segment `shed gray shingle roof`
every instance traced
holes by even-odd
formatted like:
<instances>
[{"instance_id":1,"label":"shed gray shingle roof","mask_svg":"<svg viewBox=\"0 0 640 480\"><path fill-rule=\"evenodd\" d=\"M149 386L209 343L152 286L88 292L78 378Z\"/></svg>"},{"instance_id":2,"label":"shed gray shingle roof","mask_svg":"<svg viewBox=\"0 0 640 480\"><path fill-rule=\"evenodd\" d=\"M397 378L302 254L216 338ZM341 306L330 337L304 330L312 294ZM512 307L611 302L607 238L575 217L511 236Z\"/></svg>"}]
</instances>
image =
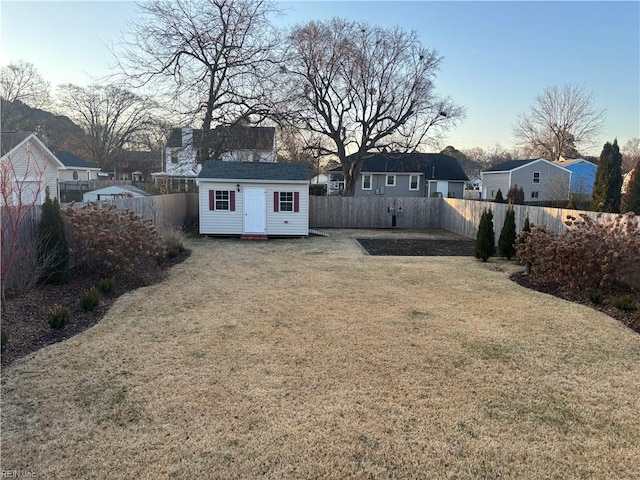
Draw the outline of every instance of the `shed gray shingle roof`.
<instances>
[{"instance_id":1,"label":"shed gray shingle roof","mask_svg":"<svg viewBox=\"0 0 640 480\"><path fill-rule=\"evenodd\" d=\"M203 166L198 178L203 179L257 180L274 181L282 180L289 181L310 181L311 168L305 164L295 163L241 162L207 161Z\"/></svg>"}]
</instances>

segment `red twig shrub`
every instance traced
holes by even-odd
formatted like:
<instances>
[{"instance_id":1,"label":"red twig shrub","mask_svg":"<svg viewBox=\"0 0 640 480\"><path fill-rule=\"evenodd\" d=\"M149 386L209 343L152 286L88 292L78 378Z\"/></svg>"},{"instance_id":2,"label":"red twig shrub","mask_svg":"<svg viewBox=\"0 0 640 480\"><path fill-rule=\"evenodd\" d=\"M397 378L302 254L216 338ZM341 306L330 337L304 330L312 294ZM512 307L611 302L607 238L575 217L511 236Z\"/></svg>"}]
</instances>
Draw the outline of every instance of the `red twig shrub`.
<instances>
[{"instance_id":1,"label":"red twig shrub","mask_svg":"<svg viewBox=\"0 0 640 480\"><path fill-rule=\"evenodd\" d=\"M99 207L94 204L77 209L71 205L62 210L68 230L70 251L74 266L79 269L89 269L103 276L110 276L136 282L147 274L158 270L158 262L162 256L160 237L152 223L133 211L125 209L118 209L115 205L106 204Z\"/></svg>"},{"instance_id":2,"label":"red twig shrub","mask_svg":"<svg viewBox=\"0 0 640 480\"><path fill-rule=\"evenodd\" d=\"M631 214L616 216L613 220L605 219L601 216L594 220L585 214L580 214L579 218L568 216L566 222L567 228L562 234L556 234L543 227L532 225L531 232L520 232L516 244L516 254L520 263L531 265L531 274L535 282L541 285L561 285L576 291L596 290L609 291L617 289L640 290L640 218Z\"/></svg>"}]
</instances>

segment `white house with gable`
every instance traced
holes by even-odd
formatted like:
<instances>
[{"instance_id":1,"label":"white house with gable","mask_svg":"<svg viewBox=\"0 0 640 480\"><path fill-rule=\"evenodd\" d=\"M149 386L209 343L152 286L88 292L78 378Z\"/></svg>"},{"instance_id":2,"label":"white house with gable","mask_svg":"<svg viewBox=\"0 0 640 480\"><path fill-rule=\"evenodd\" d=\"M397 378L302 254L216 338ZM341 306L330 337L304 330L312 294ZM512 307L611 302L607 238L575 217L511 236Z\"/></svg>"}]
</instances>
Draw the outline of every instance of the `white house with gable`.
<instances>
[{"instance_id":1,"label":"white house with gable","mask_svg":"<svg viewBox=\"0 0 640 480\"><path fill-rule=\"evenodd\" d=\"M275 127L220 126L208 132L210 153L208 160L252 162L267 162L272 163L277 161ZM203 130L189 127L175 128L169 136L164 153L163 171L152 174L156 182L161 179L167 179L175 184L184 185L185 190L192 189L195 185L195 180L201 171L202 165L198 163L198 156L203 138Z\"/></svg>"}]
</instances>

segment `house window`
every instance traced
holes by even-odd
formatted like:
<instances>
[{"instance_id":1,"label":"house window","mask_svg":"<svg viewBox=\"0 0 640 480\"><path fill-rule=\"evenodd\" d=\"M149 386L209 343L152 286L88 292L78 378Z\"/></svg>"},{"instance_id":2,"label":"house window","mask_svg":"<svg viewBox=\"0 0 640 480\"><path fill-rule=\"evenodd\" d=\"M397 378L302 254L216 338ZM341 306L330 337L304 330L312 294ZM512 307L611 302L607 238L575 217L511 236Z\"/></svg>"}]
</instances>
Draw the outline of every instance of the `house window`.
<instances>
[{"instance_id":1,"label":"house window","mask_svg":"<svg viewBox=\"0 0 640 480\"><path fill-rule=\"evenodd\" d=\"M415 191L419 189L419 175L410 175L409 178L409 190L411 191Z\"/></svg>"},{"instance_id":2,"label":"house window","mask_svg":"<svg viewBox=\"0 0 640 480\"><path fill-rule=\"evenodd\" d=\"M279 199L279 211L284 212L291 212L294 210L293 206L293 192L280 192Z\"/></svg>"},{"instance_id":3,"label":"house window","mask_svg":"<svg viewBox=\"0 0 640 480\"><path fill-rule=\"evenodd\" d=\"M171 163L173 164L177 164L178 162L178 152L176 151L172 151L171 154Z\"/></svg>"},{"instance_id":4,"label":"house window","mask_svg":"<svg viewBox=\"0 0 640 480\"><path fill-rule=\"evenodd\" d=\"M73 176L73 180L78 180L79 178L78 172L74 170L72 176Z\"/></svg>"},{"instance_id":5,"label":"house window","mask_svg":"<svg viewBox=\"0 0 640 480\"><path fill-rule=\"evenodd\" d=\"M222 211L235 211L235 191L221 190L209 190L209 210Z\"/></svg>"},{"instance_id":6,"label":"house window","mask_svg":"<svg viewBox=\"0 0 640 480\"><path fill-rule=\"evenodd\" d=\"M396 175L387 175L386 178L386 186L395 186L396 184Z\"/></svg>"},{"instance_id":7,"label":"house window","mask_svg":"<svg viewBox=\"0 0 640 480\"><path fill-rule=\"evenodd\" d=\"M537 191L532 191L531 194L531 198L534 199L538 199L539 197L539 192Z\"/></svg>"},{"instance_id":8,"label":"house window","mask_svg":"<svg viewBox=\"0 0 640 480\"><path fill-rule=\"evenodd\" d=\"M215 191L215 210L229 210L229 191Z\"/></svg>"},{"instance_id":9,"label":"house window","mask_svg":"<svg viewBox=\"0 0 640 480\"><path fill-rule=\"evenodd\" d=\"M372 175L370 174L363 174L362 177L362 190L371 190L372 188Z\"/></svg>"},{"instance_id":10,"label":"house window","mask_svg":"<svg viewBox=\"0 0 640 480\"><path fill-rule=\"evenodd\" d=\"M533 183L535 184L539 184L540 182L540 173L538 172L534 172L533 175Z\"/></svg>"},{"instance_id":11,"label":"house window","mask_svg":"<svg viewBox=\"0 0 640 480\"><path fill-rule=\"evenodd\" d=\"M300 212L300 192L274 192L274 212Z\"/></svg>"}]
</instances>

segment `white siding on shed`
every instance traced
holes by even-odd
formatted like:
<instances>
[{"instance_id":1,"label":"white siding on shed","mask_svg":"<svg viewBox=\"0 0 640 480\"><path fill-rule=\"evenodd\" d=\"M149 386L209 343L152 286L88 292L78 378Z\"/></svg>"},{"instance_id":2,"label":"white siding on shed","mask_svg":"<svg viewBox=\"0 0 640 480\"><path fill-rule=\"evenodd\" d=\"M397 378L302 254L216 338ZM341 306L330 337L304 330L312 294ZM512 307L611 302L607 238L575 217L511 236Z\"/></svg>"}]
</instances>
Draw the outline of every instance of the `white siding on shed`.
<instances>
[{"instance_id":1,"label":"white siding on shed","mask_svg":"<svg viewBox=\"0 0 640 480\"><path fill-rule=\"evenodd\" d=\"M228 182L213 182L202 180L199 187L199 193L200 233L214 235L243 235L243 223L244 211L242 187L261 187L266 189L266 234L278 236L308 236L308 216L309 202L308 183L292 182L277 182L270 183L254 181L250 182L240 180ZM209 194L212 190L235 191L235 211L218 211L209 209ZM299 212L274 212L274 192L298 192L299 204ZM239 182L241 186L239 193L236 189Z\"/></svg>"}]
</instances>

